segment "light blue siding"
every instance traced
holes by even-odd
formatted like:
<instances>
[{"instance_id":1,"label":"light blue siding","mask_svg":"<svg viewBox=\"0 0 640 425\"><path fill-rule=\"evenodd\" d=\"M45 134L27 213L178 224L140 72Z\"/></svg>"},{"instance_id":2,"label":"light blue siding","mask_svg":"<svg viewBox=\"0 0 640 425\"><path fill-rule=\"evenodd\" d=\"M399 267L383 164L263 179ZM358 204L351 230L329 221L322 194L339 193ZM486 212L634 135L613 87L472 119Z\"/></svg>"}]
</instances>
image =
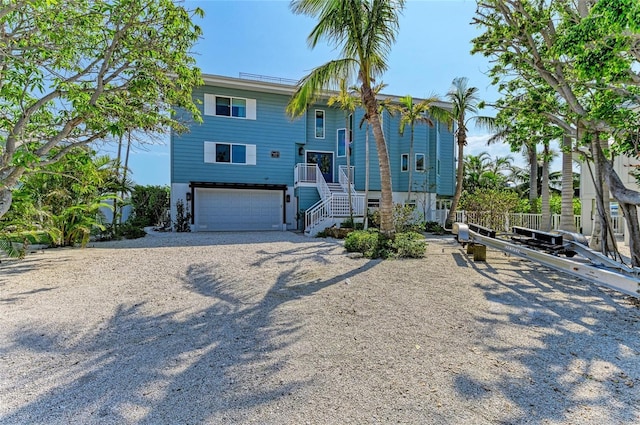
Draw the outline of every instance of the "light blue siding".
<instances>
[{"instance_id":1,"label":"light blue siding","mask_svg":"<svg viewBox=\"0 0 640 425\"><path fill-rule=\"evenodd\" d=\"M439 157L440 163L440 171L437 189L437 194L443 196L454 196L456 182L455 175L456 164L455 163L455 149L454 151L455 142L453 133L445 126L441 124L440 129Z\"/></svg>"},{"instance_id":2,"label":"light blue siding","mask_svg":"<svg viewBox=\"0 0 640 425\"><path fill-rule=\"evenodd\" d=\"M257 100L256 120L211 116L203 116L203 124L191 123L189 132L181 135L173 134L171 146L172 161L172 182L183 183L193 181L235 183L281 184L293 185L293 172L297 157L296 143L305 141L305 119L292 121L285 113L285 107L290 97L283 95L205 86L194 91L195 100L202 106L205 93L217 94L249 98ZM204 141L256 145L256 165L204 163ZM272 157L272 152L277 153L277 157Z\"/></svg>"},{"instance_id":3,"label":"light blue siding","mask_svg":"<svg viewBox=\"0 0 640 425\"><path fill-rule=\"evenodd\" d=\"M207 85L194 90L194 98L203 113L204 93L256 100L256 120L204 115L202 124L194 123L186 113L178 118L190 123L188 133L171 135L171 183L206 182L248 184L273 184L293 186L295 164L305 162L307 151L333 152L334 181L337 181L339 167L346 164L346 157L337 157L337 130L346 127L345 112L335 107L329 107L321 101L309 107L308 112L298 119L292 120L285 112L290 96L285 90L273 90L268 86L248 85L240 80L222 78L209 80L211 84L226 81L222 86ZM413 171L413 192L435 192L439 195L452 196L455 186L454 141L452 133L442 124L439 130L419 122L415 127L414 140L414 155L409 160L410 166L415 168L415 153L425 153L425 172ZM383 114L382 126L388 148L393 192L407 192L409 172L401 172L401 155L410 151L410 128L405 128L404 136L399 133L400 116L391 116L386 110ZM256 146L256 165L204 162L204 142L214 142ZM354 113L351 163L355 168L354 183L357 191L363 192L365 188L365 145L367 124L359 126L365 111L359 109ZM369 190L381 191L378 155L373 131L369 128L370 169ZM317 190L311 186L295 189L294 195L297 199L298 210L305 210L319 200ZM317 109L325 111L325 138L315 138L315 113ZM436 172L440 162L440 173ZM232 80L238 83L229 85Z\"/></svg>"}]
</instances>

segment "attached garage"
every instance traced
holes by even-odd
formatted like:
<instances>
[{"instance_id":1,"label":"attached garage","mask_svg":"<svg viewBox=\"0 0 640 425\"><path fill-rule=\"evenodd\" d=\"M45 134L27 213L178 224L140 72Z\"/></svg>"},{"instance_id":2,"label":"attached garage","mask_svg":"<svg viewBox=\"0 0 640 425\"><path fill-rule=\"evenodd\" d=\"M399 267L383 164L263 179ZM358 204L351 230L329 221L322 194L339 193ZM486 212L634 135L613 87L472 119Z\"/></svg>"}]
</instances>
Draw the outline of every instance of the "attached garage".
<instances>
[{"instance_id":1,"label":"attached garage","mask_svg":"<svg viewBox=\"0 0 640 425\"><path fill-rule=\"evenodd\" d=\"M268 189L252 187L236 188L196 187L192 186L192 200L193 222L196 231L250 231L283 230L284 216L284 192L286 186L281 187L274 185Z\"/></svg>"}]
</instances>

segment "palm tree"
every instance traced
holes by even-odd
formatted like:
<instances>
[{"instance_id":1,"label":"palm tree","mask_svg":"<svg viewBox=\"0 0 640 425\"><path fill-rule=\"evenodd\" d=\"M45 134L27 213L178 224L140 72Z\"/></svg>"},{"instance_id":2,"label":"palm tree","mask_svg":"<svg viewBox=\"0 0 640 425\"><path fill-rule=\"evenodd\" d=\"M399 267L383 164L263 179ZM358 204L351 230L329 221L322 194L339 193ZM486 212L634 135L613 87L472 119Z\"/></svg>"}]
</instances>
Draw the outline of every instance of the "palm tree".
<instances>
[{"instance_id":1,"label":"palm tree","mask_svg":"<svg viewBox=\"0 0 640 425\"><path fill-rule=\"evenodd\" d=\"M477 125L481 125L489 128L493 128L493 119L486 117L474 116L467 119L467 113L477 113L480 100L478 97L478 89L475 87L468 87L468 79L465 77L458 77L453 80L451 89L446 95L452 104L452 110L450 113L450 124L456 123L455 134L458 149L457 160L456 187L450 210L445 223L446 228L451 226L455 218L455 212L457 208L462 194L464 177L465 173L464 168L464 148L467 143L467 133L468 129L467 125L472 121Z\"/></svg>"},{"instance_id":2,"label":"palm tree","mask_svg":"<svg viewBox=\"0 0 640 425\"><path fill-rule=\"evenodd\" d=\"M546 231L550 231L552 226L551 220L550 201L549 178L549 168L552 155L549 146L549 141L545 141L543 144L543 151L542 155L543 161L542 168L541 191L541 211L542 215L541 220L541 230Z\"/></svg>"},{"instance_id":3,"label":"palm tree","mask_svg":"<svg viewBox=\"0 0 640 425\"><path fill-rule=\"evenodd\" d=\"M572 141L570 136L566 135L562 137L562 184L561 189L562 193L561 202L560 230L575 232L577 231L574 218L573 203L574 192L572 159Z\"/></svg>"},{"instance_id":4,"label":"palm tree","mask_svg":"<svg viewBox=\"0 0 640 425\"><path fill-rule=\"evenodd\" d=\"M464 166L465 174L463 177L463 187L466 192L474 192L479 189L497 189L506 187L507 183L507 177L503 172L511 171L513 167L512 164L513 158L510 156L492 158L488 152L484 151L477 155L466 155L464 159Z\"/></svg>"},{"instance_id":5,"label":"palm tree","mask_svg":"<svg viewBox=\"0 0 640 425\"><path fill-rule=\"evenodd\" d=\"M368 228L368 213L369 187L370 155L369 142L370 124L366 113L362 118L359 124L360 130L366 121L365 132L365 191L364 200L365 214L363 227L366 231ZM379 107L379 113L382 114L384 110L388 110L392 115L391 105L388 98L382 101L381 100ZM382 82L376 84L373 88L374 93L377 95L387 86ZM357 86L352 89L359 94L359 89Z\"/></svg>"},{"instance_id":6,"label":"palm tree","mask_svg":"<svg viewBox=\"0 0 640 425\"><path fill-rule=\"evenodd\" d=\"M407 201L410 201L413 181L412 175L413 167L412 163L414 156L414 128L416 123L425 123L432 127L434 126L434 122L427 114L435 104L441 100L434 96L429 97L416 104L413 102L413 98L409 95L406 96L399 98L399 104L393 108L400 113L400 123L399 132L403 136L406 125L409 125L410 129L409 171L409 183L408 188Z\"/></svg>"},{"instance_id":7,"label":"palm tree","mask_svg":"<svg viewBox=\"0 0 640 425\"><path fill-rule=\"evenodd\" d=\"M348 196L349 212L351 225L355 227L353 216L353 207L351 189L352 180L350 159L352 138L351 137L352 132L349 125L349 116L354 113L356 109L360 104L360 100L348 91L346 79L342 79L340 82L340 89L338 93L331 96L327 102L330 107L337 103L345 113L345 145L347 164L347 176Z\"/></svg>"},{"instance_id":8,"label":"palm tree","mask_svg":"<svg viewBox=\"0 0 640 425\"><path fill-rule=\"evenodd\" d=\"M290 4L294 13L307 15L319 19L308 38L309 44L313 49L321 39L325 39L341 48L342 58L331 61L314 69L298 83L298 87L287 107L287 112L294 117L302 115L309 105L313 103L324 90L337 87L341 79L350 80L355 77L360 85L361 100L368 120L371 124L377 148L381 182L380 229L383 234L393 237L395 231L393 221L392 185L389 156L379 117L378 102L373 87L376 78L382 75L388 68L387 61L391 46L395 41L399 26L399 15L404 7L405 0L295 0Z\"/></svg>"}]
</instances>

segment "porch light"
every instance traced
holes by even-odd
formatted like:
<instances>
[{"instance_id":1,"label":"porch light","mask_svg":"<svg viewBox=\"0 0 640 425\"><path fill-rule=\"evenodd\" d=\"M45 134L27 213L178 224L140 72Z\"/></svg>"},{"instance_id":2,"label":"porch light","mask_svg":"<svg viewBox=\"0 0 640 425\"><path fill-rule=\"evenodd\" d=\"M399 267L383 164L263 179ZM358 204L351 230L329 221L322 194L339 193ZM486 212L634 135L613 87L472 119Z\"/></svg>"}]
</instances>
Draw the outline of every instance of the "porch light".
<instances>
[{"instance_id":1,"label":"porch light","mask_svg":"<svg viewBox=\"0 0 640 425\"><path fill-rule=\"evenodd\" d=\"M186 201L189 202L191 201L191 194L192 193L188 192L186 194Z\"/></svg>"}]
</instances>

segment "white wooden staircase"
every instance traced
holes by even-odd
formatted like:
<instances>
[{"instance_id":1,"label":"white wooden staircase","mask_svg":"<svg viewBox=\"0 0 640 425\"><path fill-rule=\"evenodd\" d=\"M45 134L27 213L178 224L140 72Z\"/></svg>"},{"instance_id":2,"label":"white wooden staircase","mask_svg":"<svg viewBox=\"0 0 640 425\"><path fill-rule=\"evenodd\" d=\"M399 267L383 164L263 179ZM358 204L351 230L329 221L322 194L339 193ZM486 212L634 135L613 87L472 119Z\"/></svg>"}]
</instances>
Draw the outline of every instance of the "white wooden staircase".
<instances>
[{"instance_id":1,"label":"white wooden staircase","mask_svg":"<svg viewBox=\"0 0 640 425\"><path fill-rule=\"evenodd\" d=\"M353 184L349 185L347 175L347 167L341 166L339 170L339 183L327 183L316 164L299 164L295 167L305 167L304 177L307 183L314 183L317 189L321 199L315 204L306 210L305 215L305 235L310 236L315 236L321 231L328 227L339 224L350 217L349 204L349 190L351 193L351 201L354 219L364 217L365 212L364 199L364 195L356 193ZM300 170L296 170L297 178L301 175ZM353 166L350 171L353 173Z\"/></svg>"}]
</instances>

